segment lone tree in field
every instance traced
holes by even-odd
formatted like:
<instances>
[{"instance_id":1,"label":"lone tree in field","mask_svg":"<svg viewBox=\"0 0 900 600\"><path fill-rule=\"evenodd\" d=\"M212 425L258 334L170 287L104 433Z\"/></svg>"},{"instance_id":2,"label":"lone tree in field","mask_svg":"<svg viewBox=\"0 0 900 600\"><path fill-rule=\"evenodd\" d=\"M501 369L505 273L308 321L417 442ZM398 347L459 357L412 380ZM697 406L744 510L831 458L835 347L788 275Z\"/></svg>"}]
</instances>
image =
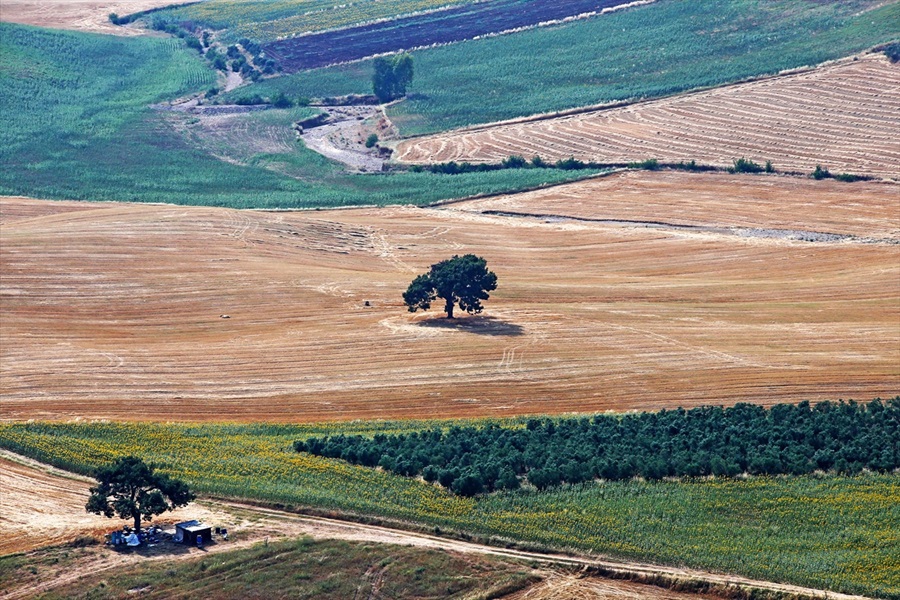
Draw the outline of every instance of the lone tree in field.
<instances>
[{"instance_id":1,"label":"lone tree in field","mask_svg":"<svg viewBox=\"0 0 900 600\"><path fill-rule=\"evenodd\" d=\"M373 93L382 103L390 101L405 95L407 86L413 81L413 65L412 56L407 53L402 53L388 57L379 57L374 60Z\"/></svg>"},{"instance_id":2,"label":"lone tree in field","mask_svg":"<svg viewBox=\"0 0 900 600\"><path fill-rule=\"evenodd\" d=\"M99 485L90 489L91 495L86 505L87 512L102 514L110 518L116 515L123 519L134 518L134 529L139 532L142 517L150 522L153 516L189 504L195 497L184 483L163 474L155 473L152 465L145 464L140 458L129 456L121 458L106 466L98 468L95 475Z\"/></svg>"},{"instance_id":3,"label":"lone tree in field","mask_svg":"<svg viewBox=\"0 0 900 600\"><path fill-rule=\"evenodd\" d=\"M413 280L403 295L403 299L410 312L415 312L420 309L428 310L435 298L442 298L445 302L444 309L448 318L452 319L455 304L470 314L480 313L483 309L480 301L489 299L489 292L496 289L497 281L496 275L487 269L485 260L472 254L468 254L461 257L455 255L451 258L432 265L429 273L420 275Z\"/></svg>"}]
</instances>

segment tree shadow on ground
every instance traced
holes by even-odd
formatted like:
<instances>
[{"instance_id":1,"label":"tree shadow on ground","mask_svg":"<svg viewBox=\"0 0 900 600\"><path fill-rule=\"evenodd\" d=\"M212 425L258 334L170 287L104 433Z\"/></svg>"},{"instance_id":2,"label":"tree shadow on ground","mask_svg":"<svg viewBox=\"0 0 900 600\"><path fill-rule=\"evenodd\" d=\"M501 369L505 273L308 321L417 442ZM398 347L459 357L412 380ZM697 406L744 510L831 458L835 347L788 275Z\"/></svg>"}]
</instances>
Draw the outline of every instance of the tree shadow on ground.
<instances>
[{"instance_id":1,"label":"tree shadow on ground","mask_svg":"<svg viewBox=\"0 0 900 600\"><path fill-rule=\"evenodd\" d=\"M467 332L480 335L497 336L519 336L524 334L524 329L519 325L488 316L468 316L451 319L440 317L430 318L418 322L417 326L422 327L444 329Z\"/></svg>"}]
</instances>

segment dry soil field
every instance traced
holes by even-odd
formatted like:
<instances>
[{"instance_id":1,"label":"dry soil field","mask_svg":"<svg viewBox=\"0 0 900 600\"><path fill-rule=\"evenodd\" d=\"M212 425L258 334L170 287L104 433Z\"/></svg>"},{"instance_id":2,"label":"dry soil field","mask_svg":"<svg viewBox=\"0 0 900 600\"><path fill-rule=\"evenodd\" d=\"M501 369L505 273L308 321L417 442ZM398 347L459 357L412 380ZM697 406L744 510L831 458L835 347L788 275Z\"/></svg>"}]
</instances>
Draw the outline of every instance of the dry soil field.
<instances>
[{"instance_id":1,"label":"dry soil field","mask_svg":"<svg viewBox=\"0 0 900 600\"><path fill-rule=\"evenodd\" d=\"M394 157L403 162L420 163L452 161L497 162L513 154L530 158L536 155L551 161L573 157L583 160L610 163L637 161L653 158L666 162L689 161L720 166L731 166L734 159L745 157L762 165L770 159L778 170L810 173L818 163L837 173L844 172L897 179L900 150L897 137L900 126L900 65L893 64L882 54L872 54L795 75L778 77L614 109L593 111L569 116L482 127L401 142Z\"/></svg>"},{"instance_id":2,"label":"dry soil field","mask_svg":"<svg viewBox=\"0 0 900 600\"><path fill-rule=\"evenodd\" d=\"M0 10L0 21L4 21L44 27L76 30L119 35L135 35L147 32L146 30L125 26L114 26L109 22L108 15L112 12L122 16L148 9L182 3L189 0L7 0L3 0Z\"/></svg>"},{"instance_id":3,"label":"dry soil field","mask_svg":"<svg viewBox=\"0 0 900 600\"><path fill-rule=\"evenodd\" d=\"M4 419L272 420L307 421L362 418L445 417L645 409L710 404L888 397L900 392L900 206L894 184L847 184L778 177L631 173L515 197L488 199L436 209L395 208L275 213L170 206L1 200L0 375ZM468 251L484 256L500 280L483 316L446 321L438 312L408 314L399 297L411 279L435 261ZM709 226L694 228L482 214L485 210Z\"/></svg>"}]
</instances>

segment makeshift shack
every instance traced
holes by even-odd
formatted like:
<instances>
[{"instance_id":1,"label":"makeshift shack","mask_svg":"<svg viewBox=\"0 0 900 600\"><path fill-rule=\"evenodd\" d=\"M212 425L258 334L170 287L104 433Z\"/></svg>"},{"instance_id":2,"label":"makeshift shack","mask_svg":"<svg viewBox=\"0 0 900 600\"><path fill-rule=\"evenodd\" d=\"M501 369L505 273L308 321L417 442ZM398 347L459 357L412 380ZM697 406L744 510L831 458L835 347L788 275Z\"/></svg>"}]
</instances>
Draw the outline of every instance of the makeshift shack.
<instances>
[{"instance_id":1,"label":"makeshift shack","mask_svg":"<svg viewBox=\"0 0 900 600\"><path fill-rule=\"evenodd\" d=\"M212 533L211 526L206 525L195 520L179 523L175 525L176 531L174 540L180 543L184 543L190 545L196 545L199 537L204 545L212 541Z\"/></svg>"}]
</instances>

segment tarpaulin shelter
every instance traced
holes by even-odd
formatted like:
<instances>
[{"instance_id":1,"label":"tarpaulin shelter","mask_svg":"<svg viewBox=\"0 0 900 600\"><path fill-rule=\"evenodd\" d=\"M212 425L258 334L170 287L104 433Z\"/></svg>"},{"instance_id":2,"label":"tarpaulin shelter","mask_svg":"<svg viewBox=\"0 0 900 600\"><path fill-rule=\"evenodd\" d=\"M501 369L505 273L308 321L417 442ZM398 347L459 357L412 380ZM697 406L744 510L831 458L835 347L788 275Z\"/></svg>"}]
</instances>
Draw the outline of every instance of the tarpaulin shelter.
<instances>
[{"instance_id":1,"label":"tarpaulin shelter","mask_svg":"<svg viewBox=\"0 0 900 600\"><path fill-rule=\"evenodd\" d=\"M175 524L176 531L174 541L191 545L197 545L197 539L200 538L204 544L211 542L212 538L212 533L211 526L206 525L195 520Z\"/></svg>"}]
</instances>

